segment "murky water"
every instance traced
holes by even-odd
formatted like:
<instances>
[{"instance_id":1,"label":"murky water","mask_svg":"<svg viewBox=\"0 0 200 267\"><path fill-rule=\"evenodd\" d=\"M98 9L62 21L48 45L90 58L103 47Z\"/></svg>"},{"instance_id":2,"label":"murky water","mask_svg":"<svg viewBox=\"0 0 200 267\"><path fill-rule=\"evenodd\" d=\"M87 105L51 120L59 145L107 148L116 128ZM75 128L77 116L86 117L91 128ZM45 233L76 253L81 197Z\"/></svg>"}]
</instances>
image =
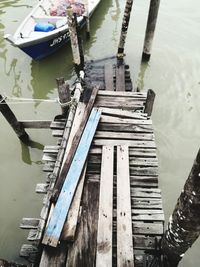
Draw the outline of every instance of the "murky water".
<instances>
[{"instance_id":1,"label":"murky water","mask_svg":"<svg viewBox=\"0 0 200 267\"><path fill-rule=\"evenodd\" d=\"M199 147L200 127L199 121L200 107L200 55L199 51L200 35L200 18L199 14L200 4L198 0L170 0L161 2L156 34L154 41L151 60L148 64L141 64L141 56L148 9L148 1L135 0L130 25L126 47L127 63L130 64L133 75L134 85L144 89L153 88L157 95L153 115L154 126L158 148L158 154L160 166L160 185L162 189L164 207L167 220L174 207L177 198L188 175ZM49 130L29 130L30 137L38 143L35 148L27 148L21 145L5 120L0 116L1 129L0 134L0 252L0 258L20 261L18 254L21 245L26 242L27 232L18 229L21 217L38 217L41 206L41 197L34 192L36 184L43 181L45 177L42 171L41 161L42 153L42 145L55 143ZM0 0L0 93L9 97L53 99L58 98L55 83L55 77L62 76L69 80L73 71L72 58L69 46L62 49L54 55L39 62L35 62L18 49L13 47L2 38L5 33L13 33L20 22L37 1L33 0ZM91 40L85 44L85 52L88 58L96 58L114 54L117 50L122 13L125 0L103 0L91 23ZM51 119L60 111L56 103L27 103L21 104L17 103L10 105L19 119ZM179 266L188 267L199 267L199 255L200 241L197 241Z\"/></svg>"}]
</instances>

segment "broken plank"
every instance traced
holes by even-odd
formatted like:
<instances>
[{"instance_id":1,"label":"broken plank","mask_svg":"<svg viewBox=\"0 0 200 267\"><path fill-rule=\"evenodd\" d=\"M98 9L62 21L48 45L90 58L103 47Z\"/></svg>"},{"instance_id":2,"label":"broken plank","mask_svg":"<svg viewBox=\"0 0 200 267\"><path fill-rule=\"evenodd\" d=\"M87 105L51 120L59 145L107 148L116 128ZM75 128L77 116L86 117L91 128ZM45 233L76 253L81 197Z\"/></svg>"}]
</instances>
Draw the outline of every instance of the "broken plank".
<instances>
[{"instance_id":1,"label":"broken plank","mask_svg":"<svg viewBox=\"0 0 200 267\"><path fill-rule=\"evenodd\" d=\"M131 214L131 210L130 189L130 185L129 162L129 155L128 146L118 146L117 149L117 266L127 266L134 267L133 244L132 235Z\"/></svg>"},{"instance_id":2,"label":"broken plank","mask_svg":"<svg viewBox=\"0 0 200 267\"><path fill-rule=\"evenodd\" d=\"M114 158L114 146L103 146L102 151L102 158L101 171L100 186L99 209L98 231L97 238L97 248L96 265L97 267L104 266L112 266L112 221L113 199L113 180Z\"/></svg>"},{"instance_id":3,"label":"broken plank","mask_svg":"<svg viewBox=\"0 0 200 267\"><path fill-rule=\"evenodd\" d=\"M97 109L93 108L90 116L83 133L78 147L69 170L66 177L63 187L59 196L56 204L47 227L42 243L48 245L55 247L57 246L61 233L63 226L71 204L77 185L80 176L91 144L94 135L101 115L101 111Z\"/></svg>"}]
</instances>

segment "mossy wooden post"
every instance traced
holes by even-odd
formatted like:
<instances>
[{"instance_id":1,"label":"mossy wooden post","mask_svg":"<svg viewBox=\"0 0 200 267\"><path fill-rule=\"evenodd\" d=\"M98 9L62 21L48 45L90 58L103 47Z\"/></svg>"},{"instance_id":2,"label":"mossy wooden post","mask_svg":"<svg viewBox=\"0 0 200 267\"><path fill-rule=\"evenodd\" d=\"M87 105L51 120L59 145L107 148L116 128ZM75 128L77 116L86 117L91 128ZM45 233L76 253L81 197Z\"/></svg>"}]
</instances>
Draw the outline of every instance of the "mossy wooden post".
<instances>
[{"instance_id":1,"label":"mossy wooden post","mask_svg":"<svg viewBox=\"0 0 200 267\"><path fill-rule=\"evenodd\" d=\"M69 84L65 83L64 78L62 77L56 79L58 91L59 98L59 102L61 106L62 114L62 115L66 117L67 113L68 113L69 107L67 104L70 100L71 99L70 92Z\"/></svg>"},{"instance_id":2,"label":"mossy wooden post","mask_svg":"<svg viewBox=\"0 0 200 267\"><path fill-rule=\"evenodd\" d=\"M142 61L146 62L149 61L151 54L152 45L156 26L157 19L160 2L160 0L151 0L150 5L148 17L146 31L144 43L142 58Z\"/></svg>"},{"instance_id":3,"label":"mossy wooden post","mask_svg":"<svg viewBox=\"0 0 200 267\"><path fill-rule=\"evenodd\" d=\"M199 150L191 171L182 191L172 215L168 224L168 227L163 238L162 242L162 246L164 257L165 267L176 267L186 251L188 250L199 236L200 234L200 150Z\"/></svg>"},{"instance_id":4,"label":"mossy wooden post","mask_svg":"<svg viewBox=\"0 0 200 267\"><path fill-rule=\"evenodd\" d=\"M118 51L117 56L118 60L123 59L124 55L124 48L127 34L129 23L131 12L132 8L133 0L127 0L126 3L123 19L122 24L120 39L118 47Z\"/></svg>"},{"instance_id":5,"label":"mossy wooden post","mask_svg":"<svg viewBox=\"0 0 200 267\"><path fill-rule=\"evenodd\" d=\"M80 42L80 39L78 39L77 30L77 25L76 14L73 14L73 10L70 6L68 9L67 7L67 15L69 31L71 43L73 58L75 66L75 70L78 76L80 71L83 70L84 65L84 61L83 54Z\"/></svg>"},{"instance_id":6,"label":"mossy wooden post","mask_svg":"<svg viewBox=\"0 0 200 267\"><path fill-rule=\"evenodd\" d=\"M24 128L22 124L22 123L19 122L10 108L7 104L4 98L0 94L0 111L5 118L11 126L17 135L20 140L24 143L29 143L30 141L29 137Z\"/></svg>"}]
</instances>

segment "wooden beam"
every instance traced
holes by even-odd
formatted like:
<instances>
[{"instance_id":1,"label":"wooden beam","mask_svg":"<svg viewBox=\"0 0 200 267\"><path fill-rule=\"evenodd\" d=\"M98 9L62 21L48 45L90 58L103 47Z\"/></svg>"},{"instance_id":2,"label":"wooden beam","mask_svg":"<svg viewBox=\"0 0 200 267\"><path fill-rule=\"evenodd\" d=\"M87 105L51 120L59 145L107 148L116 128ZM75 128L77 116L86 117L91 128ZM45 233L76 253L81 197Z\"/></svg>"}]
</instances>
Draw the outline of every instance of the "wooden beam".
<instances>
[{"instance_id":1,"label":"wooden beam","mask_svg":"<svg viewBox=\"0 0 200 267\"><path fill-rule=\"evenodd\" d=\"M113 180L114 158L114 146L103 146L102 156L101 171L100 186L99 209L98 231L97 238L97 248L96 263L96 267L112 266L112 229L113 207Z\"/></svg>"},{"instance_id":2,"label":"wooden beam","mask_svg":"<svg viewBox=\"0 0 200 267\"><path fill-rule=\"evenodd\" d=\"M52 122L51 120L21 120L20 122L23 126L25 128L41 129L43 128L44 129L49 129Z\"/></svg>"},{"instance_id":3,"label":"wooden beam","mask_svg":"<svg viewBox=\"0 0 200 267\"><path fill-rule=\"evenodd\" d=\"M130 185L129 162L129 155L128 146L118 146L117 149L117 266L122 267L120 266L134 267L133 239L132 238L132 227L131 208Z\"/></svg>"},{"instance_id":4,"label":"wooden beam","mask_svg":"<svg viewBox=\"0 0 200 267\"><path fill-rule=\"evenodd\" d=\"M60 194L57 202L54 209L47 227L42 243L48 245L55 247L57 246L60 238L61 232L63 228L65 220L67 216L79 179L89 151L90 146L92 141L102 112L98 109L94 108L92 111L82 136L78 147L67 175Z\"/></svg>"}]
</instances>

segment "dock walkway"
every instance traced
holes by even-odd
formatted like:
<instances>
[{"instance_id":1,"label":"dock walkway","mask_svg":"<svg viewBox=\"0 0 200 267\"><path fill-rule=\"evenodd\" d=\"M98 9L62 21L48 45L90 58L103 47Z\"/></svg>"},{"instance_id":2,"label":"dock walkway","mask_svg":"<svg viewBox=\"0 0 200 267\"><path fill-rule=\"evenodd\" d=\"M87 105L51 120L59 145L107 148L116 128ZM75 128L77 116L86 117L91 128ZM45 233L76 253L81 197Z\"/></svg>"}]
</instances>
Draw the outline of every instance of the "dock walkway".
<instances>
[{"instance_id":1,"label":"dock walkway","mask_svg":"<svg viewBox=\"0 0 200 267\"><path fill-rule=\"evenodd\" d=\"M85 87L95 88L99 87L93 108L101 112L100 119L81 175L62 232L58 245L51 245L49 239L45 239L48 227L47 222L53 213L55 204L51 203L52 194L56 181L56 174L65 160L64 154L67 144L73 144L72 140L75 134L80 127L82 118L87 106L85 100L88 96L83 96L78 103L74 120L71 123L71 130L69 134L69 121L61 119L52 122L51 126L53 135L58 139L57 146L45 146L43 160L45 161L44 170L47 174L46 183L37 185L36 192L45 194L42 211L39 219L24 219L20 227L31 229L27 239L33 241L32 245L23 245L20 255L32 258L37 255L36 259L39 267L48 266L131 266L150 266L149 264L157 261L159 267L160 255L160 241L163 234L164 216L162 208L161 192L158 186L158 163L152 123L150 117L152 106L149 101L147 92L137 92L133 90L128 66L124 64L117 65L116 58L88 62L86 68Z\"/></svg>"}]
</instances>

